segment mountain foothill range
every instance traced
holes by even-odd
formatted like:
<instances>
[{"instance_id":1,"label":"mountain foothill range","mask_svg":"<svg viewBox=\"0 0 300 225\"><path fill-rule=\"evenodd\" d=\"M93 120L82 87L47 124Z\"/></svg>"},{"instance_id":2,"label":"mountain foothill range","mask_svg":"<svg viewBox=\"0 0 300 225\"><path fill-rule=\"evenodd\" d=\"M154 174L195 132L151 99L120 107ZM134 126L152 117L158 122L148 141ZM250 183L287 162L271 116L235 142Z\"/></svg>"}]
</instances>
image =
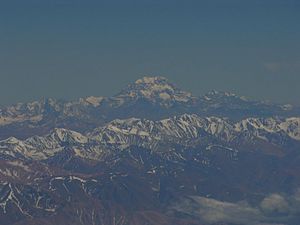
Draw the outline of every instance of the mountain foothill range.
<instances>
[{"instance_id":1,"label":"mountain foothill range","mask_svg":"<svg viewBox=\"0 0 300 225\"><path fill-rule=\"evenodd\" d=\"M288 104L275 104L268 102L253 100L227 92L212 91L202 96L194 96L189 92L180 89L163 77L144 77L128 85L117 94L111 97L96 97L92 96L70 101L47 98L27 103L19 103L0 108L0 225L15 225L169 225L298 225L300 221L300 107Z\"/></svg>"}]
</instances>

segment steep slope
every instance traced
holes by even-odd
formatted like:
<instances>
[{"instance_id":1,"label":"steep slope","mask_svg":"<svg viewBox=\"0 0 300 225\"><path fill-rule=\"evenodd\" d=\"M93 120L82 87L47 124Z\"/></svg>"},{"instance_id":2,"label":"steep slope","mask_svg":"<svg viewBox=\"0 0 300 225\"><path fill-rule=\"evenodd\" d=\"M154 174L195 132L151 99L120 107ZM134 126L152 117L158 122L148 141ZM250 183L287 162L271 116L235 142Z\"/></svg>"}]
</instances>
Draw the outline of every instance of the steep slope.
<instances>
[{"instance_id":1,"label":"steep slope","mask_svg":"<svg viewBox=\"0 0 300 225\"><path fill-rule=\"evenodd\" d=\"M203 96L195 97L190 93L180 89L163 77L144 77L125 87L120 93L110 97L96 97L92 96L73 101L56 100L51 98L29 103L20 103L0 109L0 139L4 139L12 136L23 139L35 135L46 134L54 128L59 127L84 132L105 124L110 121L117 118L124 119L134 117L157 120L185 113L206 116L227 117L232 120L238 120L250 117L299 116L300 110L296 107L284 105L279 105L249 100L231 93L212 91Z\"/></svg>"},{"instance_id":2,"label":"steep slope","mask_svg":"<svg viewBox=\"0 0 300 225\"><path fill-rule=\"evenodd\" d=\"M61 128L55 129L49 134L45 136L34 136L22 141L12 137L6 140L0 141L0 152L2 157L18 157L42 160L51 157L65 149L71 149L80 157L94 159L98 159L131 146L137 146L149 149L152 151L167 151L177 145L183 146L183 148L200 145L210 148L209 146L222 146L228 149L234 149L237 151L245 145L258 146L262 144L280 148L293 145L297 146L297 142L300 141L300 135L299 131L300 127L299 118L289 118L285 119L271 118L264 119L254 118L250 118L237 122L233 122L226 119L215 117L200 117L196 115L183 114L183 115L157 121L133 118L122 120L118 119L110 122L103 126L83 135L77 132Z\"/></svg>"},{"instance_id":3,"label":"steep slope","mask_svg":"<svg viewBox=\"0 0 300 225\"><path fill-rule=\"evenodd\" d=\"M248 118L237 122L217 117L200 117L194 114L185 114L155 121L135 118L117 119L83 134L62 128L53 129L49 134L42 136L35 136L22 140L11 138L0 141L0 221L8 225L23 224L67 224L71 222L76 225L89 224L105 225L126 224L130 225L143 224L173 224L180 225L193 224L197 225L218 224L249 224L252 220L262 224L267 222L272 225L282 222L291 225L298 220L300 211L297 191L300 186L299 165L299 118ZM267 205L273 198L286 206L280 215L274 218L278 208ZM219 212L224 212L239 216L229 218ZM217 214L221 216L217 218L208 215Z\"/></svg>"},{"instance_id":4,"label":"steep slope","mask_svg":"<svg viewBox=\"0 0 300 225\"><path fill-rule=\"evenodd\" d=\"M52 99L44 99L30 103L22 103L0 109L0 223L10 225L34 225L38 224L57 225L71 224L78 225L221 225L239 224L244 225L296 225L300 220L300 203L299 199L300 181L300 110L293 106L273 104L251 100L226 92L212 91L203 96L197 97L180 89L163 77L144 77L127 86L119 93L111 97L88 97L73 101L67 101Z\"/></svg>"},{"instance_id":5,"label":"steep slope","mask_svg":"<svg viewBox=\"0 0 300 225\"><path fill-rule=\"evenodd\" d=\"M190 103L196 99L191 93L183 91L178 88L173 84L169 82L166 78L162 77L143 77L143 78L136 80L134 83L130 84L118 94L113 97L123 99L124 104L128 101L135 101L141 99L147 100L153 104L159 104L160 106L168 108L172 106L177 103Z\"/></svg>"}]
</instances>

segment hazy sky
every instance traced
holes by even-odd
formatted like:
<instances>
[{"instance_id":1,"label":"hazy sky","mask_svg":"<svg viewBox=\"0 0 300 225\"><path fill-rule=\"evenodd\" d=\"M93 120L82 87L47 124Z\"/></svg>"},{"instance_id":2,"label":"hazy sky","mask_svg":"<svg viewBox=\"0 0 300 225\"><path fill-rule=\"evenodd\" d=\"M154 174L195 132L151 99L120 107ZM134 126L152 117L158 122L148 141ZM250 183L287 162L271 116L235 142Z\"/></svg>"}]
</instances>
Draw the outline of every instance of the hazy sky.
<instances>
[{"instance_id":1,"label":"hazy sky","mask_svg":"<svg viewBox=\"0 0 300 225\"><path fill-rule=\"evenodd\" d=\"M300 0L293 0L218 0L206 0L111 0L107 1L91 0L0 0L0 105L46 97L54 97L68 99L92 95L101 96L109 96L115 94L123 87L141 76L150 75L158 75L166 77L183 89L191 91L196 96L213 89L229 91L259 99L267 99L278 102L292 102L300 105Z\"/></svg>"}]
</instances>

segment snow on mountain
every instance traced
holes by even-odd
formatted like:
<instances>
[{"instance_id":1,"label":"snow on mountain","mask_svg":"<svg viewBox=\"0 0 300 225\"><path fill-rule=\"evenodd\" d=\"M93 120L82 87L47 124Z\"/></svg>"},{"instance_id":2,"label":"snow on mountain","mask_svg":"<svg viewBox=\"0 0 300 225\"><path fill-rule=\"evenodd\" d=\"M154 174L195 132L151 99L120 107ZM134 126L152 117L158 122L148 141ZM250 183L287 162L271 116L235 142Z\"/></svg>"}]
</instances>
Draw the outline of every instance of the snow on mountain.
<instances>
[{"instance_id":1,"label":"snow on mountain","mask_svg":"<svg viewBox=\"0 0 300 225\"><path fill-rule=\"evenodd\" d=\"M23 141L12 137L6 140L0 141L0 155L4 155L14 157L18 156L22 158L27 158L40 160L45 159L57 153L64 149L65 144L79 145L84 144L88 142L88 138L84 136L77 132L64 129L60 128L56 128L53 132L48 135L44 136L34 136L27 139Z\"/></svg>"},{"instance_id":2,"label":"snow on mountain","mask_svg":"<svg viewBox=\"0 0 300 225\"><path fill-rule=\"evenodd\" d=\"M31 145L32 139L27 140L25 141L19 140L15 138L11 138L7 139L0 142L0 155L3 157L10 157L23 159L22 158L41 160L53 155L57 152L63 149L62 148L62 147L55 142L50 142L52 141L47 142L48 146L43 146L37 142L33 142L35 143ZM50 151L48 151L50 146L51 146ZM42 139L39 137L35 139ZM47 148L42 148L42 147L46 147Z\"/></svg>"},{"instance_id":3,"label":"snow on mountain","mask_svg":"<svg viewBox=\"0 0 300 225\"><path fill-rule=\"evenodd\" d=\"M300 180L298 175L299 167L300 124L299 111L294 114L289 113L295 108L288 105L281 106L248 100L232 93L212 91L201 97L194 97L188 92L182 91L162 77L144 77L131 84L117 95L108 98L91 96L72 101L45 99L28 103L20 103L0 110L0 221L6 224L54 224L58 221L65 225L70 221L77 224L113 224L134 221L138 224L156 224L160 221L164 224L177 224L171 217L170 204L182 204L180 197L191 196L200 196L215 199L214 205L224 202L232 208L237 201L238 207L249 206L248 199L256 199L250 204L271 193L292 193L299 188ZM198 224L197 218L194 223L189 217L186 221L179 224ZM269 221L273 221L273 213L267 212ZM140 218L143 214L146 219L133 219L134 213ZM295 202L294 197L285 196L288 201ZM299 213L290 205L291 212ZM258 201L257 209L262 209ZM293 218L293 214L287 214L289 218ZM151 214L145 214L144 208ZM223 212L224 205L219 209ZM166 217L160 217L166 212Z\"/></svg>"},{"instance_id":4,"label":"snow on mountain","mask_svg":"<svg viewBox=\"0 0 300 225\"><path fill-rule=\"evenodd\" d=\"M166 78L157 76L155 77L144 77L135 81L134 83L130 84L123 90L119 94L115 96L116 98L129 99L146 99L151 102L155 103L159 103L160 105L168 107L172 105L176 102L186 103L191 101L194 98L191 93L181 90L174 85L169 82Z\"/></svg>"},{"instance_id":5,"label":"snow on mountain","mask_svg":"<svg viewBox=\"0 0 300 225\"><path fill-rule=\"evenodd\" d=\"M105 126L94 130L91 135L95 139L102 143L124 145L141 145L145 147L149 147L154 146L158 143L174 142L175 143L183 143L187 144L191 141L199 139L206 133L209 135L213 135L225 140L230 140L233 136L233 127L223 119L214 117L210 118L201 118L196 115L191 115L185 114L183 115L157 121L153 121L144 119L138 119L134 118L122 120L117 119L109 123Z\"/></svg>"},{"instance_id":6,"label":"snow on mountain","mask_svg":"<svg viewBox=\"0 0 300 225\"><path fill-rule=\"evenodd\" d=\"M43 120L48 115L54 114L52 116L59 118L76 117L78 118L83 117L87 117L89 114L89 108L95 108L100 106L105 99L104 97L100 97L88 96L90 97L83 98L73 101L69 101L57 100L52 98L42 99L39 101L35 101L27 103L20 103L0 109L0 126L8 125L8 124L24 122L29 122L35 124Z\"/></svg>"},{"instance_id":7,"label":"snow on mountain","mask_svg":"<svg viewBox=\"0 0 300 225\"><path fill-rule=\"evenodd\" d=\"M26 138L27 129L32 129L32 134L40 134L41 129L48 131L57 126L74 129L74 121L79 122L75 126L83 128L79 131L84 131L95 124L94 128L116 118L128 118L137 116L141 118L156 119L166 118L171 116L185 113L209 116L226 117L237 120L248 117L270 117L280 115L298 116L299 112L293 107L289 105L278 105L266 104L262 102L252 101L229 92L212 91L203 96L195 97L191 93L180 89L163 77L155 76L153 77L143 77L130 84L119 93L112 97L101 97L91 96L71 101L67 101L50 98L46 98L28 103L20 103L0 109L0 127L1 131L0 138L3 139L17 134L12 132L10 126L17 127L20 133L25 134L17 137Z\"/></svg>"},{"instance_id":8,"label":"snow on mountain","mask_svg":"<svg viewBox=\"0 0 300 225\"><path fill-rule=\"evenodd\" d=\"M27 103L17 103L17 104L0 109L0 126L7 125L9 124L19 122L17 123L24 122L37 123L41 121L47 114L47 113L56 112L62 111L64 103L61 101L56 100L56 99L49 98L47 99L42 99L39 101L35 101Z\"/></svg>"},{"instance_id":9,"label":"snow on mountain","mask_svg":"<svg viewBox=\"0 0 300 225\"><path fill-rule=\"evenodd\" d=\"M88 103L94 106L94 107L98 107L105 98L104 97L100 97L90 96L84 99L87 103Z\"/></svg>"},{"instance_id":10,"label":"snow on mountain","mask_svg":"<svg viewBox=\"0 0 300 225\"><path fill-rule=\"evenodd\" d=\"M239 96L234 93L230 92L219 91L215 90L212 90L210 91L206 94L204 95L207 99L208 100L215 98L221 98L228 97L240 99L246 101L247 101L246 97L242 96L242 97Z\"/></svg>"},{"instance_id":11,"label":"snow on mountain","mask_svg":"<svg viewBox=\"0 0 300 225\"><path fill-rule=\"evenodd\" d=\"M61 128L56 128L50 134L43 136L33 136L23 141L12 137L6 140L0 141L0 154L9 157L14 157L21 156L25 158L39 159L39 160L48 158L63 150L66 147L74 150L77 155L86 158L98 158L105 154L110 154L111 150L119 150L124 149L130 146L139 146L154 150L161 146L176 144L184 146L193 146L205 139L210 140L213 145L216 140L230 146L231 142L239 138L250 141L254 138L258 138L268 142L280 144L288 140L300 141L300 118L289 118L285 119L271 118L266 119L256 118L249 118L235 123L223 118L213 117L200 117L196 115L183 114L183 115L161 120L155 121L133 118L121 120L117 119L110 122L104 126L97 128L91 132L84 135L77 132ZM240 135L247 133L247 135Z\"/></svg>"},{"instance_id":12,"label":"snow on mountain","mask_svg":"<svg viewBox=\"0 0 300 225\"><path fill-rule=\"evenodd\" d=\"M235 130L239 132L249 132L258 137L260 137L266 139L265 134L285 134L291 138L295 140L300 140L300 118L297 118L293 117L291 118L280 119L278 118L248 118L241 121L235 124Z\"/></svg>"},{"instance_id":13,"label":"snow on mountain","mask_svg":"<svg viewBox=\"0 0 300 225\"><path fill-rule=\"evenodd\" d=\"M292 117L293 118L289 118L285 119L282 123L280 123L279 127L284 131L292 138L298 140L300 140L300 118Z\"/></svg>"},{"instance_id":14,"label":"snow on mountain","mask_svg":"<svg viewBox=\"0 0 300 225\"><path fill-rule=\"evenodd\" d=\"M17 122L29 121L33 122L37 122L41 120L42 118L42 110L43 106L41 101L33 101L35 102L27 103L18 103L14 105L6 107L7 108L0 109L0 125L5 125Z\"/></svg>"}]
</instances>

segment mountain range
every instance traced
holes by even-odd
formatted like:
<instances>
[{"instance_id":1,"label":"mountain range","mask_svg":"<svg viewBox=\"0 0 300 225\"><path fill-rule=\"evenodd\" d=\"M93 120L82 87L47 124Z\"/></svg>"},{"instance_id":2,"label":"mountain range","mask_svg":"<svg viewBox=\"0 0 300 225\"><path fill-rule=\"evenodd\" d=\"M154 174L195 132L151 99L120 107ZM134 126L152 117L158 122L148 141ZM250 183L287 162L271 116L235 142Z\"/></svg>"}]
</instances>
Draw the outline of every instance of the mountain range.
<instances>
[{"instance_id":1,"label":"mountain range","mask_svg":"<svg viewBox=\"0 0 300 225\"><path fill-rule=\"evenodd\" d=\"M212 91L203 96L197 97L180 89L163 77L144 77L127 86L113 97L88 97L73 101L58 100L50 98L28 103L20 103L0 109L0 224L14 225L59 224L88 225L142 225L146 224L211 225L296 225L300 220L300 123L300 107L287 104L283 105L251 100L232 93Z\"/></svg>"},{"instance_id":2,"label":"mountain range","mask_svg":"<svg viewBox=\"0 0 300 225\"><path fill-rule=\"evenodd\" d=\"M209 116L226 117L235 120L243 119L249 117L296 116L300 115L300 108L289 104L284 105L274 104L258 101L250 100L244 97L238 96L232 93L224 92L212 91L203 96L197 97L188 92L181 90L171 83L164 77L144 77L127 86L120 92L112 97L96 97L92 96L73 101L67 101L50 98L28 103L20 103L10 106L4 107L0 109L0 140L11 136L15 136L21 138L26 138L34 135L47 134L52 128L62 127L82 132L98 127L116 118L125 119L133 117L157 120L183 114L196 114L200 116Z\"/></svg>"}]
</instances>

